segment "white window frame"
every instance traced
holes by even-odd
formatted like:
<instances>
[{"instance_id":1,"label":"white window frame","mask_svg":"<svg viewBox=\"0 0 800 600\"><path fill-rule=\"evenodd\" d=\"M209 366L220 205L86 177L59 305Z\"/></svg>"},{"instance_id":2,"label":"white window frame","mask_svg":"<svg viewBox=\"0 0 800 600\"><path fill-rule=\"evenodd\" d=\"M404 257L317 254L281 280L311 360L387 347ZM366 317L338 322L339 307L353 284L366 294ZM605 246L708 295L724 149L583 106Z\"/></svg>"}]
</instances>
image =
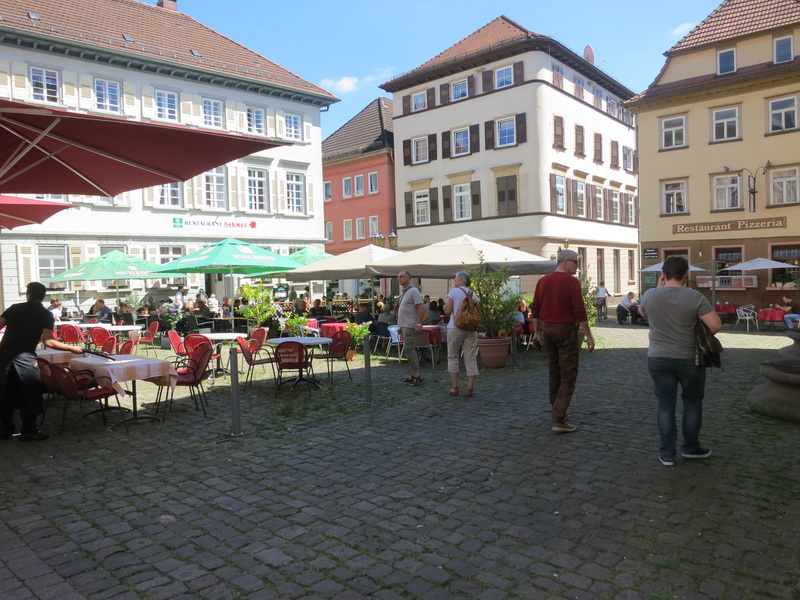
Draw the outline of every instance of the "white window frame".
<instances>
[{"instance_id":1,"label":"white window frame","mask_svg":"<svg viewBox=\"0 0 800 600\"><path fill-rule=\"evenodd\" d=\"M226 210L228 206L227 172L224 165L210 170L204 173L204 207L215 210Z\"/></svg>"},{"instance_id":2,"label":"white window frame","mask_svg":"<svg viewBox=\"0 0 800 600\"><path fill-rule=\"evenodd\" d=\"M379 193L379 181L378 172L370 172L368 175L368 194L375 194Z\"/></svg>"},{"instance_id":3,"label":"white window frame","mask_svg":"<svg viewBox=\"0 0 800 600\"><path fill-rule=\"evenodd\" d=\"M451 83L450 90L450 98L451 102L466 99L468 96L468 83L467 79L463 79Z\"/></svg>"},{"instance_id":4,"label":"white window frame","mask_svg":"<svg viewBox=\"0 0 800 600\"><path fill-rule=\"evenodd\" d=\"M334 225L333 221L325 221L325 237L326 241L330 242L334 242Z\"/></svg>"},{"instance_id":5,"label":"white window frame","mask_svg":"<svg viewBox=\"0 0 800 600\"><path fill-rule=\"evenodd\" d=\"M258 135L266 135L266 112L264 108L248 106L246 110L247 131L251 134Z\"/></svg>"},{"instance_id":6,"label":"white window frame","mask_svg":"<svg viewBox=\"0 0 800 600\"><path fill-rule=\"evenodd\" d=\"M717 75L721 75L736 72L737 66L736 48L728 48L726 49L717 51ZM731 58L732 64L730 68L726 67L723 71L723 62L729 55Z\"/></svg>"},{"instance_id":7,"label":"white window frame","mask_svg":"<svg viewBox=\"0 0 800 600\"><path fill-rule=\"evenodd\" d=\"M155 89L154 94L155 113L156 118L167 121L176 122L179 120L179 99L177 93L165 90Z\"/></svg>"},{"instance_id":8,"label":"white window frame","mask_svg":"<svg viewBox=\"0 0 800 600\"><path fill-rule=\"evenodd\" d=\"M95 104L95 108L105 112L118 113L122 113L122 91L120 83L118 81L95 77L93 83L93 88Z\"/></svg>"},{"instance_id":9,"label":"white window frame","mask_svg":"<svg viewBox=\"0 0 800 600\"><path fill-rule=\"evenodd\" d=\"M352 198L352 177L347 177L342 179L342 194L343 198Z\"/></svg>"},{"instance_id":10,"label":"white window frame","mask_svg":"<svg viewBox=\"0 0 800 600\"><path fill-rule=\"evenodd\" d=\"M37 280L43 280L50 279L60 274L68 269L68 260L67 253L68 249L66 245L54 244L41 244L36 246L36 251L37 258L36 262ZM42 259L43 261L42 249L52 249L55 251L46 259L49 264L43 267Z\"/></svg>"},{"instance_id":11,"label":"white window frame","mask_svg":"<svg viewBox=\"0 0 800 600\"><path fill-rule=\"evenodd\" d=\"M508 65L510 66L501 67L495 70L495 89L500 89L512 86L514 82L513 75L513 65Z\"/></svg>"},{"instance_id":12,"label":"white window frame","mask_svg":"<svg viewBox=\"0 0 800 600\"><path fill-rule=\"evenodd\" d=\"M471 220L471 183L465 183L452 186L452 194L453 220L458 221Z\"/></svg>"},{"instance_id":13,"label":"white window frame","mask_svg":"<svg viewBox=\"0 0 800 600\"><path fill-rule=\"evenodd\" d=\"M369 237L371 238L380 234L379 225L379 218L377 215L369 216Z\"/></svg>"},{"instance_id":14,"label":"white window frame","mask_svg":"<svg viewBox=\"0 0 800 600\"><path fill-rule=\"evenodd\" d=\"M429 157L428 136L421 137L412 139L412 164L421 164L429 162Z\"/></svg>"},{"instance_id":15,"label":"white window frame","mask_svg":"<svg viewBox=\"0 0 800 600\"><path fill-rule=\"evenodd\" d=\"M306 214L306 185L305 176L301 173L296 173L290 172L286 174L286 202L287 212L293 214Z\"/></svg>"},{"instance_id":16,"label":"white window frame","mask_svg":"<svg viewBox=\"0 0 800 600\"><path fill-rule=\"evenodd\" d=\"M794 167L771 169L769 173L770 185L770 191L769 206L795 205L800 203L800 166L794 166Z\"/></svg>"},{"instance_id":17,"label":"white window frame","mask_svg":"<svg viewBox=\"0 0 800 600\"><path fill-rule=\"evenodd\" d=\"M516 117L507 117L509 118L497 119L495 129L496 129L495 136L496 142L495 147L500 148L515 146L517 137L516 134ZM503 127L510 124L512 135L510 137L506 135L506 141L503 143L503 135L500 134ZM507 132L503 132L505 136Z\"/></svg>"},{"instance_id":18,"label":"white window frame","mask_svg":"<svg viewBox=\"0 0 800 600\"><path fill-rule=\"evenodd\" d=\"M323 198L326 203L332 201L332 181L323 181Z\"/></svg>"},{"instance_id":19,"label":"white window frame","mask_svg":"<svg viewBox=\"0 0 800 600\"><path fill-rule=\"evenodd\" d=\"M712 110L712 141L727 141L739 139L739 127L740 119L739 106L729 106Z\"/></svg>"},{"instance_id":20,"label":"white window frame","mask_svg":"<svg viewBox=\"0 0 800 600\"><path fill-rule=\"evenodd\" d=\"M627 205L628 220L628 224L634 224L635 218L635 211L634 200L632 196ZM630 276L629 279L633 279Z\"/></svg>"},{"instance_id":21,"label":"white window frame","mask_svg":"<svg viewBox=\"0 0 800 600\"><path fill-rule=\"evenodd\" d=\"M686 114L677 116L665 117L661 119L661 148L665 149L682 148L686 147L686 141L687 137L686 132Z\"/></svg>"},{"instance_id":22,"label":"white window frame","mask_svg":"<svg viewBox=\"0 0 800 600\"><path fill-rule=\"evenodd\" d=\"M556 202L556 212L559 214L566 214L566 178L560 175L556 175L555 178Z\"/></svg>"},{"instance_id":23,"label":"white window frame","mask_svg":"<svg viewBox=\"0 0 800 600\"><path fill-rule=\"evenodd\" d=\"M354 178L354 196L364 196L364 175L355 175Z\"/></svg>"},{"instance_id":24,"label":"white window frame","mask_svg":"<svg viewBox=\"0 0 800 600\"><path fill-rule=\"evenodd\" d=\"M411 95L411 111L416 112L421 111L427 109L427 91L420 91L422 92L417 92Z\"/></svg>"},{"instance_id":25,"label":"white window frame","mask_svg":"<svg viewBox=\"0 0 800 600\"><path fill-rule=\"evenodd\" d=\"M775 38L773 44L773 60L775 64L792 61L794 59L793 38L790 34L789 36L783 36ZM788 42L788 55L786 58L780 59L779 54L781 50L778 46L783 42Z\"/></svg>"},{"instance_id":26,"label":"white window frame","mask_svg":"<svg viewBox=\"0 0 800 600\"><path fill-rule=\"evenodd\" d=\"M360 217L355 219L356 229L356 239L360 240L366 238L366 232L365 228L366 224L364 217Z\"/></svg>"},{"instance_id":27,"label":"white window frame","mask_svg":"<svg viewBox=\"0 0 800 600\"><path fill-rule=\"evenodd\" d=\"M595 195L594 199L595 203L596 217L597 220L604 220L605 216L604 195L604 188L597 186L595 188Z\"/></svg>"},{"instance_id":28,"label":"white window frame","mask_svg":"<svg viewBox=\"0 0 800 600\"><path fill-rule=\"evenodd\" d=\"M303 139L302 133L303 123L302 116L295 114L287 113L284 115L285 131L285 137L290 139L301 140Z\"/></svg>"},{"instance_id":29,"label":"white window frame","mask_svg":"<svg viewBox=\"0 0 800 600\"><path fill-rule=\"evenodd\" d=\"M269 212L269 170L251 167L247 168L247 194L248 210L260 212Z\"/></svg>"},{"instance_id":30,"label":"white window frame","mask_svg":"<svg viewBox=\"0 0 800 600\"><path fill-rule=\"evenodd\" d=\"M223 126L223 121L224 107L222 101L209 98L202 98L202 107L204 126L221 129Z\"/></svg>"},{"instance_id":31,"label":"white window frame","mask_svg":"<svg viewBox=\"0 0 800 600\"><path fill-rule=\"evenodd\" d=\"M413 197L414 225L425 225L430 224L431 220L430 209L430 195L428 190L418 190L413 193Z\"/></svg>"},{"instance_id":32,"label":"white window frame","mask_svg":"<svg viewBox=\"0 0 800 600\"><path fill-rule=\"evenodd\" d=\"M185 248L182 246L158 246L158 264L163 265L174 261L186 255ZM186 277L178 277L176 278L164 278L160 279L161 285L176 284L186 284Z\"/></svg>"},{"instance_id":33,"label":"white window frame","mask_svg":"<svg viewBox=\"0 0 800 600\"><path fill-rule=\"evenodd\" d=\"M470 135L469 128L462 128L451 131L451 157L456 157L470 154ZM462 141L458 141L460 137Z\"/></svg>"},{"instance_id":34,"label":"white window frame","mask_svg":"<svg viewBox=\"0 0 800 600\"><path fill-rule=\"evenodd\" d=\"M343 222L343 241L349 241L353 239L353 226L352 219L345 219Z\"/></svg>"},{"instance_id":35,"label":"white window frame","mask_svg":"<svg viewBox=\"0 0 800 600\"><path fill-rule=\"evenodd\" d=\"M742 208L741 197L741 182L738 174L732 173L726 173L722 175L717 175L712 177L712 211L737 210Z\"/></svg>"},{"instance_id":36,"label":"white window frame","mask_svg":"<svg viewBox=\"0 0 800 600\"><path fill-rule=\"evenodd\" d=\"M634 171L634 151L631 147L623 146L622 150L622 154L623 170L630 172Z\"/></svg>"},{"instance_id":37,"label":"white window frame","mask_svg":"<svg viewBox=\"0 0 800 600\"><path fill-rule=\"evenodd\" d=\"M611 210L612 214L611 216L613 222L617 223L621 222L621 205L620 192L616 190L612 190Z\"/></svg>"},{"instance_id":38,"label":"white window frame","mask_svg":"<svg viewBox=\"0 0 800 600\"><path fill-rule=\"evenodd\" d=\"M59 71L38 67L31 66L29 69L29 80L31 88L30 97L36 101L56 104L60 103L61 95L60 96L61 86L60 75Z\"/></svg>"},{"instance_id":39,"label":"white window frame","mask_svg":"<svg viewBox=\"0 0 800 600\"><path fill-rule=\"evenodd\" d=\"M768 116L769 120L768 127L768 132L775 132L796 130L798 126L797 121L797 96L786 96L788 97L774 98L769 100L769 105ZM775 117L779 117L780 122L776 128ZM779 104L786 104L786 106L775 107Z\"/></svg>"},{"instance_id":40,"label":"white window frame","mask_svg":"<svg viewBox=\"0 0 800 600\"><path fill-rule=\"evenodd\" d=\"M580 181L576 181L576 211L578 216L585 217L587 216L586 198L586 186L585 182Z\"/></svg>"},{"instance_id":41,"label":"white window frame","mask_svg":"<svg viewBox=\"0 0 800 600\"><path fill-rule=\"evenodd\" d=\"M157 202L158 206L165 207L182 207L182 201L183 191L181 182L170 182L161 185L156 188L158 196Z\"/></svg>"},{"instance_id":42,"label":"white window frame","mask_svg":"<svg viewBox=\"0 0 800 600\"><path fill-rule=\"evenodd\" d=\"M686 179L676 180L665 181L661 183L661 215L688 214L688 183Z\"/></svg>"}]
</instances>

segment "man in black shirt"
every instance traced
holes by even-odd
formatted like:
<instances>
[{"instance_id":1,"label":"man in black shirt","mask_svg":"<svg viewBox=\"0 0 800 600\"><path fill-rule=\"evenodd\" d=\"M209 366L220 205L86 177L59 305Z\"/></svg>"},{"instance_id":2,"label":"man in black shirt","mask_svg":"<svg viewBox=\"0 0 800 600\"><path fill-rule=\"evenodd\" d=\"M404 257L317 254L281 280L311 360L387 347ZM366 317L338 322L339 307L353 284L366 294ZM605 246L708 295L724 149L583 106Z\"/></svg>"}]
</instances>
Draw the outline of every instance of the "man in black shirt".
<instances>
[{"instance_id":1,"label":"man in black shirt","mask_svg":"<svg viewBox=\"0 0 800 600\"><path fill-rule=\"evenodd\" d=\"M36 347L41 339L47 348L70 351L76 354L82 354L80 347L66 345L56 340L53 333L54 317L43 305L46 289L42 283L32 282L27 285L26 302L13 305L0 315L0 328L5 326L6 330L0 345L0 439L10 439L14 432L13 414L15 407L19 409L22 422L20 441L46 440L49 436L38 431L36 425L37 416L43 412L41 376L36 363Z\"/></svg>"}]
</instances>

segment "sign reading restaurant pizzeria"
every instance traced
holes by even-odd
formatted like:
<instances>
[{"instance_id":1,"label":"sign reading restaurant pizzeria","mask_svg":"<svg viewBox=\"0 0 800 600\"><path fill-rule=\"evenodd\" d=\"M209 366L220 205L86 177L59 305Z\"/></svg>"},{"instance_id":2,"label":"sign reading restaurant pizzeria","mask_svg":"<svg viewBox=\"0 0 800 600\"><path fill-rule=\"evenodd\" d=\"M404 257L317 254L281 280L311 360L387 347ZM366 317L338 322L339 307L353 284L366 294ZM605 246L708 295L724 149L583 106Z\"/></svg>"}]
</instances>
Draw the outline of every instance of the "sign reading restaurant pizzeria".
<instances>
[{"instance_id":1,"label":"sign reading restaurant pizzeria","mask_svg":"<svg viewBox=\"0 0 800 600\"><path fill-rule=\"evenodd\" d=\"M750 231L779 228L787 228L787 217L774 217L776 218L756 219L744 219L718 222L687 224L677 224L672 226L673 235L678 234L687 234L706 233Z\"/></svg>"}]
</instances>

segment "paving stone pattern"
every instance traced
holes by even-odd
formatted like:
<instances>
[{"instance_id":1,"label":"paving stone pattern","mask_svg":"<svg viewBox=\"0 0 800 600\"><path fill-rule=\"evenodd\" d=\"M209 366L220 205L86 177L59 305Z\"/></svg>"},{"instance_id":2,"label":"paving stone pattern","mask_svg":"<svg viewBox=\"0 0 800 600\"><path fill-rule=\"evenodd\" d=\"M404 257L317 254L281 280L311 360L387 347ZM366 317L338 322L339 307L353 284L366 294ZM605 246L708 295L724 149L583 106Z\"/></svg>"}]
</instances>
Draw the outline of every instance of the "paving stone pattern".
<instances>
[{"instance_id":1,"label":"paving stone pattern","mask_svg":"<svg viewBox=\"0 0 800 600\"><path fill-rule=\"evenodd\" d=\"M62 404L53 402L43 427L53 435L45 442L0 441L0 597L4 600L229 599L402 598L495 600L503 598L661 600L800 598L800 466L800 426L752 414L745 405L746 394L759 382L758 365L790 340L778 332L722 332L724 372L709 373L702 440L715 453L708 460L679 460L670 468L658 463L655 403L646 369L646 328L605 323L596 328L599 349L583 356L578 388L570 412L579 430L571 435L551 433L544 355L522 350L515 367L481 371L475 398L450 398L444 360L433 370L423 362L424 384L412 388L400 383L409 371L396 360L372 360L372 403L367 405L362 358L353 363L354 381L338 365L333 384L311 394L302 386L274 397L271 377L264 377L240 396L244 436L231 437L230 379L220 378L210 385L208 419L180 392L166 421L106 431L98 414L86 419L79 439L77 409L71 406L65 433L58 435ZM144 412L152 411L155 386L139 384Z\"/></svg>"}]
</instances>

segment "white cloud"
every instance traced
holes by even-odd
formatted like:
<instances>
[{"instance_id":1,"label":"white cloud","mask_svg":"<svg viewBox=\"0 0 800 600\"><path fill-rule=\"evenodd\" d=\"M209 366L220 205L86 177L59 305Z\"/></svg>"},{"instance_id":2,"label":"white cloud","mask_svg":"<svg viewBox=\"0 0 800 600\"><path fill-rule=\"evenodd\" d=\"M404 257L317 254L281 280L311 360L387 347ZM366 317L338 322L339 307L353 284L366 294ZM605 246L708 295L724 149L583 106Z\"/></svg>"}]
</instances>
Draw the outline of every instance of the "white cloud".
<instances>
[{"instance_id":1,"label":"white cloud","mask_svg":"<svg viewBox=\"0 0 800 600\"><path fill-rule=\"evenodd\" d=\"M322 79L321 84L322 87L336 94L345 94L358 91L359 78L355 77L345 76L336 80L328 78Z\"/></svg>"},{"instance_id":2,"label":"white cloud","mask_svg":"<svg viewBox=\"0 0 800 600\"><path fill-rule=\"evenodd\" d=\"M390 80L394 75L395 70L394 67L388 66L382 66L374 69L372 74L364 77L361 81L371 83L376 82L379 84Z\"/></svg>"},{"instance_id":3,"label":"white cloud","mask_svg":"<svg viewBox=\"0 0 800 600\"><path fill-rule=\"evenodd\" d=\"M685 35L695 27L696 23L684 23L680 25L674 30L673 29L672 35L677 37L681 37Z\"/></svg>"}]
</instances>

